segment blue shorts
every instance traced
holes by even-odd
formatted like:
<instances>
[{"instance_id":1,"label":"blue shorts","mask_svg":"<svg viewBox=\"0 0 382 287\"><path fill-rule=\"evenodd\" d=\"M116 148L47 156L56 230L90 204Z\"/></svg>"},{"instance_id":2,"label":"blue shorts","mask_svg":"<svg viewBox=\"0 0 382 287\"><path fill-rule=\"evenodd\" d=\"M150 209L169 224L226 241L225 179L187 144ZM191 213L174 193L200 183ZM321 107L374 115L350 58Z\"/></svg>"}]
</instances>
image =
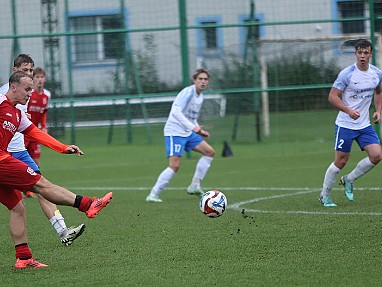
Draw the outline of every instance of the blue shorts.
<instances>
[{"instance_id":1,"label":"blue shorts","mask_svg":"<svg viewBox=\"0 0 382 287\"><path fill-rule=\"evenodd\" d=\"M353 130L341 127L335 125L335 150L345 152L351 152L352 144L354 140L356 141L361 150L364 150L364 147L371 144L380 144L380 141L375 131L371 125L363 129L357 130Z\"/></svg>"},{"instance_id":2,"label":"blue shorts","mask_svg":"<svg viewBox=\"0 0 382 287\"><path fill-rule=\"evenodd\" d=\"M190 151L200 143L203 141L203 138L197 134L193 132L190 136L186 137L176 136L165 136L165 140L166 154L167 157L174 156L180 156L180 158L185 150L187 152Z\"/></svg>"},{"instance_id":3,"label":"blue shorts","mask_svg":"<svg viewBox=\"0 0 382 287\"><path fill-rule=\"evenodd\" d=\"M41 173L38 166L37 165L31 157L27 150L23 150L25 151L15 152L11 153L12 157L13 157L23 162L33 169L35 172L41 174Z\"/></svg>"}]
</instances>

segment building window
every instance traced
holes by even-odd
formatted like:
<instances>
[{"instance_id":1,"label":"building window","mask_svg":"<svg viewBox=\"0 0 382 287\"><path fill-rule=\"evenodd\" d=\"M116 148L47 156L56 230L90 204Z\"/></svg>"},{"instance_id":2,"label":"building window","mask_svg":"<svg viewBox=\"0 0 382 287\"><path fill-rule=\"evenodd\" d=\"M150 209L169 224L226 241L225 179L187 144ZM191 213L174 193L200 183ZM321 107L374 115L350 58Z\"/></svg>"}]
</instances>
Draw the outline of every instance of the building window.
<instances>
[{"instance_id":1,"label":"building window","mask_svg":"<svg viewBox=\"0 0 382 287\"><path fill-rule=\"evenodd\" d=\"M265 34L265 26L256 25L254 26L244 26L239 28L239 32L240 50L241 55L244 55L248 45L251 45L251 41L261 39ZM250 17L247 15L241 15L239 18L239 22L247 24L251 21ZM254 20L257 24L258 23L264 22L264 15L262 14L257 14Z\"/></svg>"},{"instance_id":2,"label":"building window","mask_svg":"<svg viewBox=\"0 0 382 287\"><path fill-rule=\"evenodd\" d=\"M125 37L124 33L100 33L98 34L86 34L73 36L71 40L72 48L72 58L74 63L80 63L97 62L111 60L115 60L121 58L125 50ZM72 32L99 32L114 29L124 28L124 24L120 14L114 15L103 15L70 17L70 26Z\"/></svg>"},{"instance_id":3,"label":"building window","mask_svg":"<svg viewBox=\"0 0 382 287\"><path fill-rule=\"evenodd\" d=\"M382 17L382 3L374 3L375 17ZM375 30L380 33L382 33L382 20L376 20L375 25Z\"/></svg>"},{"instance_id":4,"label":"building window","mask_svg":"<svg viewBox=\"0 0 382 287\"><path fill-rule=\"evenodd\" d=\"M247 26L245 27L246 33L246 38L249 40L258 40L259 38L260 33L259 30L259 26L257 25L255 26ZM252 21L249 19L245 19L244 22L246 24L248 24ZM260 21L261 20L257 19L252 20L257 23L260 22Z\"/></svg>"},{"instance_id":5,"label":"building window","mask_svg":"<svg viewBox=\"0 0 382 287\"><path fill-rule=\"evenodd\" d=\"M211 57L222 56L223 51L222 29L218 27L211 25L220 25L221 21L220 17L204 17L202 18L198 18L196 22L197 25L202 26L200 29L196 29L196 37L197 53L199 57Z\"/></svg>"},{"instance_id":6,"label":"building window","mask_svg":"<svg viewBox=\"0 0 382 287\"><path fill-rule=\"evenodd\" d=\"M339 17L342 19L364 17L364 1L340 1L337 3L338 7ZM365 31L365 25L363 20L355 20L353 21L349 21L341 22L340 24L342 28L342 34L362 33L366 32Z\"/></svg>"},{"instance_id":7,"label":"building window","mask_svg":"<svg viewBox=\"0 0 382 287\"><path fill-rule=\"evenodd\" d=\"M217 28L215 27L209 27L207 26L210 25L215 25L218 23L216 22L202 22L201 25L206 25L207 27L206 27L202 29L203 39L202 39L205 44L205 48L208 49L216 49L218 48L217 43Z\"/></svg>"}]
</instances>

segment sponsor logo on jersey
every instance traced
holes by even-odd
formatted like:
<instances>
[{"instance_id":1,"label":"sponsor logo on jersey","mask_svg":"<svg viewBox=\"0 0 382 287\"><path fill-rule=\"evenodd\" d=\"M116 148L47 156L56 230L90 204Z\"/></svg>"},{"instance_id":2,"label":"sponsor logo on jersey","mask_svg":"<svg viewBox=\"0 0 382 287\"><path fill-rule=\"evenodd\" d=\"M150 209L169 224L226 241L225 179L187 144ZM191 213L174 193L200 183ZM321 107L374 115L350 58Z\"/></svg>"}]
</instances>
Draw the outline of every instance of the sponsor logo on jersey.
<instances>
[{"instance_id":1,"label":"sponsor logo on jersey","mask_svg":"<svg viewBox=\"0 0 382 287\"><path fill-rule=\"evenodd\" d=\"M2 126L3 128L4 129L9 131L13 134L15 134L16 130L17 130L16 126L12 123L8 121L4 121Z\"/></svg>"},{"instance_id":2,"label":"sponsor logo on jersey","mask_svg":"<svg viewBox=\"0 0 382 287\"><path fill-rule=\"evenodd\" d=\"M12 117L12 114L10 113L6 113L6 116Z\"/></svg>"},{"instance_id":3,"label":"sponsor logo on jersey","mask_svg":"<svg viewBox=\"0 0 382 287\"><path fill-rule=\"evenodd\" d=\"M359 93L367 92L374 91L374 88L366 88L364 89L355 89L354 92Z\"/></svg>"},{"instance_id":4,"label":"sponsor logo on jersey","mask_svg":"<svg viewBox=\"0 0 382 287\"><path fill-rule=\"evenodd\" d=\"M372 93L371 95L353 95L352 98L355 99L366 99L371 98L373 97Z\"/></svg>"},{"instance_id":5,"label":"sponsor logo on jersey","mask_svg":"<svg viewBox=\"0 0 382 287\"><path fill-rule=\"evenodd\" d=\"M30 112L43 113L45 110L45 108L43 107L30 105L28 108Z\"/></svg>"},{"instance_id":6,"label":"sponsor logo on jersey","mask_svg":"<svg viewBox=\"0 0 382 287\"><path fill-rule=\"evenodd\" d=\"M28 173L33 176L37 175L37 173L30 167L27 168L27 173Z\"/></svg>"}]
</instances>

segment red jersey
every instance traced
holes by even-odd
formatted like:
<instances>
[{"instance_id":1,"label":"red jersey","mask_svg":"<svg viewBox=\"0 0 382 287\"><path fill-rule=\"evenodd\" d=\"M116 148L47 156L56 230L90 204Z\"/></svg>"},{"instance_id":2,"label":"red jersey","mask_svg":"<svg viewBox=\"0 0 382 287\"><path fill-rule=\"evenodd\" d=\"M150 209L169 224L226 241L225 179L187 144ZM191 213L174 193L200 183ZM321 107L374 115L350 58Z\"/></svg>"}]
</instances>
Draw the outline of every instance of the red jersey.
<instances>
[{"instance_id":1,"label":"red jersey","mask_svg":"<svg viewBox=\"0 0 382 287\"><path fill-rule=\"evenodd\" d=\"M50 98L50 93L47 89L43 89L43 93L39 94L37 91L33 91L27 105L27 111L31 116L31 120L37 127L42 128L46 128L46 115L48 110L48 106Z\"/></svg>"},{"instance_id":2,"label":"red jersey","mask_svg":"<svg viewBox=\"0 0 382 287\"><path fill-rule=\"evenodd\" d=\"M7 152L7 148L16 131L21 132L25 131L33 126L31 121L27 117L24 112L14 106L10 101L4 94L0 94L0 126L1 124L0 133L0 161L10 155Z\"/></svg>"}]
</instances>

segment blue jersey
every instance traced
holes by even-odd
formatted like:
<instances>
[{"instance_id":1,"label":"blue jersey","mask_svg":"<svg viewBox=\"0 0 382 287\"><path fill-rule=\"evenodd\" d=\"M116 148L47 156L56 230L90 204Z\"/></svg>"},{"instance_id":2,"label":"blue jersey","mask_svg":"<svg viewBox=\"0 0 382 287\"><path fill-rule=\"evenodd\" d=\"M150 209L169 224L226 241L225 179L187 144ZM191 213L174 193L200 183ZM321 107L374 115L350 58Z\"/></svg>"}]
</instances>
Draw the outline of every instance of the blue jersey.
<instances>
[{"instance_id":1,"label":"blue jersey","mask_svg":"<svg viewBox=\"0 0 382 287\"><path fill-rule=\"evenodd\" d=\"M356 64L354 64L341 71L333 85L333 87L343 91L342 100L346 106L350 107L351 109L359 111L360 115L358 119L354 120L347 114L341 111L339 112L335 122L338 126L354 130L360 130L370 125L370 120L369 111L376 88L381 85L382 77L382 71L369 63L369 69L366 71L362 71L357 68Z\"/></svg>"}]
</instances>

